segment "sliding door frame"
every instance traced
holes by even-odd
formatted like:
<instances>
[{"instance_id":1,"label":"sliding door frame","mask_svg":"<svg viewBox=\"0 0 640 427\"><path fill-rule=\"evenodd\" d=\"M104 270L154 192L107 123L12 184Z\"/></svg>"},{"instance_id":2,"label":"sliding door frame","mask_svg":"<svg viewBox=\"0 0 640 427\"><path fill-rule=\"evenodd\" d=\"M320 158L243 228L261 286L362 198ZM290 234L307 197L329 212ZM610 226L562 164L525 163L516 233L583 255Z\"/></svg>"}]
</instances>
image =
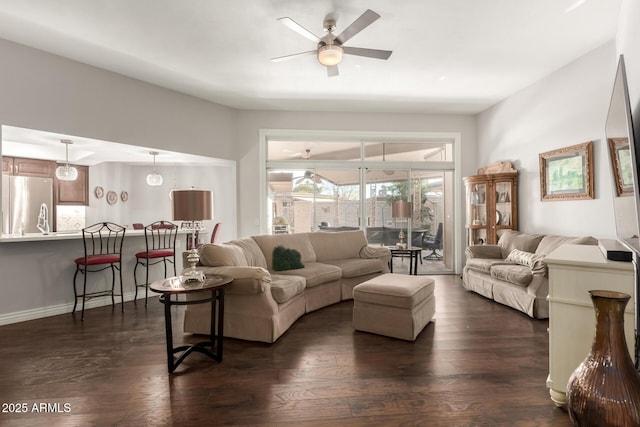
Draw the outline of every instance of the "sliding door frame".
<instances>
[{"instance_id":1,"label":"sliding door frame","mask_svg":"<svg viewBox=\"0 0 640 427\"><path fill-rule=\"evenodd\" d=\"M461 172L461 132L384 132L332 131L276 129L261 129L259 133L259 179L260 197L259 228L261 235L270 233L268 221L269 211L267 196L267 169L360 169L360 202L361 228L366 222L365 196L366 186L365 174L367 168L376 169L386 169L452 171L454 178L453 195L453 219L454 264L453 269L455 273L460 273L464 248L464 227L462 179ZM297 141L306 140L334 142L338 141L366 143L371 142L408 142L445 141L453 145L453 161L443 161L433 162L425 161L413 162L371 161L315 161L311 159L276 161L268 161L267 156L268 141L273 139L281 141ZM364 143L362 147L361 158L364 158Z\"/></svg>"}]
</instances>

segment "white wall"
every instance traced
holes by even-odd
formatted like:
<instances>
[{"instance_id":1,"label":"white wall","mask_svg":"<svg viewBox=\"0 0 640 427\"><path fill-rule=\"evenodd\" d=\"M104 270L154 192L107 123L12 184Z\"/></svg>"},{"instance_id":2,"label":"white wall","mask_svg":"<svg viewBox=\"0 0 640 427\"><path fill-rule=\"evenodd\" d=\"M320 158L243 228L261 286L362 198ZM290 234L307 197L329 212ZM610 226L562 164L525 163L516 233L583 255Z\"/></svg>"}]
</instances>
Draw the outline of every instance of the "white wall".
<instances>
[{"instance_id":1,"label":"white wall","mask_svg":"<svg viewBox=\"0 0 640 427\"><path fill-rule=\"evenodd\" d=\"M522 231L582 236L591 235L600 238L615 238L615 228L613 212L613 189L612 172L604 132L604 128L613 86L617 63L614 41L611 41L478 115L477 120L478 144L478 165L501 160L510 160L520 172L519 187L519 227ZM540 201L539 153L594 140L595 199L576 201Z\"/></svg>"},{"instance_id":2,"label":"white wall","mask_svg":"<svg viewBox=\"0 0 640 427\"><path fill-rule=\"evenodd\" d=\"M616 49L618 54L623 54L625 58L625 63L629 89L630 101L633 113L635 141L640 141L640 37L640 27L638 24L638 17L640 17L640 3L636 0L623 0L621 8L618 33L616 39Z\"/></svg>"},{"instance_id":3,"label":"white wall","mask_svg":"<svg viewBox=\"0 0 640 427\"><path fill-rule=\"evenodd\" d=\"M0 70L0 85L2 92L0 99L0 124L16 126L147 147L190 153L225 159L235 158L234 135L236 110L77 62L58 56L0 39L0 56L2 63Z\"/></svg>"}]
</instances>

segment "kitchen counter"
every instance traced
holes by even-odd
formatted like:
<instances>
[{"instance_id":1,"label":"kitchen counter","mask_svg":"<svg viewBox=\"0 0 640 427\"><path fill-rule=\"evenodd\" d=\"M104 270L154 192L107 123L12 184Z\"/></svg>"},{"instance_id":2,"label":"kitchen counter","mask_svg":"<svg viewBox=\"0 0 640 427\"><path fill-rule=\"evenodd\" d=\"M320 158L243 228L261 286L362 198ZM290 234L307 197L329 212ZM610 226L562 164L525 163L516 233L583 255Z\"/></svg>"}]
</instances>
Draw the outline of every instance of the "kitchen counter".
<instances>
[{"instance_id":1,"label":"kitchen counter","mask_svg":"<svg viewBox=\"0 0 640 427\"><path fill-rule=\"evenodd\" d=\"M0 288L3 296L0 300L0 325L7 324L71 312L74 300L73 281L76 267L73 259L82 257L84 252L81 232L72 233L62 232L45 235L38 233L28 233L24 235L1 235L0 240L0 269L3 273L0 283ZM133 300L135 295L134 271L136 262L135 253L145 250L144 230L127 229L124 240L122 256L122 273L125 302ZM107 269L103 274L97 273L92 275L90 282L93 289L109 289L111 282L111 272ZM181 230L176 242L176 271L178 275L182 270L182 253L185 249L187 230ZM111 305L111 298L106 296L92 299L87 302L87 308ZM149 282L161 279L164 275L164 270L161 264L150 269ZM137 272L138 278L144 280L146 270L140 267ZM173 267L169 266L168 276L173 276ZM144 298L144 292L139 292L138 298ZM82 279L78 277L78 286L81 286ZM120 315L120 307L114 311Z\"/></svg>"},{"instance_id":2,"label":"kitchen counter","mask_svg":"<svg viewBox=\"0 0 640 427\"><path fill-rule=\"evenodd\" d=\"M39 233L27 233L23 235L18 235L2 234L0 238L0 243L10 243L25 242L44 241L65 240L82 239L82 231L64 231L62 232L52 232L46 235ZM144 236L144 230L142 229L127 230L124 238L132 236ZM185 230L179 230L177 234L187 234L191 231Z\"/></svg>"}]
</instances>

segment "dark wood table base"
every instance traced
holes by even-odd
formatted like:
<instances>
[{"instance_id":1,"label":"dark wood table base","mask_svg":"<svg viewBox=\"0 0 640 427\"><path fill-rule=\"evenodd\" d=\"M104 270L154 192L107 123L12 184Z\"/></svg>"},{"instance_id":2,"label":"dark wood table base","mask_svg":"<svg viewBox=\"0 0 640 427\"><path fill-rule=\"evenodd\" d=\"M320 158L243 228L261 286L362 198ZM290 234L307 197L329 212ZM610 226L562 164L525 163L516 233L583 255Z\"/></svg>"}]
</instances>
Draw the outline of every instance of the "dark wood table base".
<instances>
[{"instance_id":1,"label":"dark wood table base","mask_svg":"<svg viewBox=\"0 0 640 427\"><path fill-rule=\"evenodd\" d=\"M223 275L206 276L204 282L182 283L179 277L175 277L157 281L150 284L150 289L155 292L161 293L159 300L164 306L167 360L168 364L168 372L171 373L193 352L201 353L219 362L222 362L223 346L224 296L224 286L232 281L232 277ZM173 338L171 306L189 305L211 303L211 314L210 337L209 341L205 341L194 344L173 347ZM192 300L178 300L178 295L192 293L209 293L209 296ZM173 356L180 353L177 359ZM176 296L172 300L172 295Z\"/></svg>"},{"instance_id":2,"label":"dark wood table base","mask_svg":"<svg viewBox=\"0 0 640 427\"><path fill-rule=\"evenodd\" d=\"M164 305L168 367L168 372L171 373L184 361L187 356L193 352L198 352L204 354L218 362L222 362L223 344L224 295L224 288L211 289L212 297L197 300L187 301L179 301L171 300L171 294L162 294L159 299ZM211 333L209 341L205 341L190 345L185 345L173 348L173 339L171 313L171 306L176 305L185 305L205 303L211 301ZM174 358L174 354L182 352L176 361ZM216 311L218 323L216 332ZM208 349L214 350L215 345L215 353ZM218 307L216 309L216 300Z\"/></svg>"}]
</instances>

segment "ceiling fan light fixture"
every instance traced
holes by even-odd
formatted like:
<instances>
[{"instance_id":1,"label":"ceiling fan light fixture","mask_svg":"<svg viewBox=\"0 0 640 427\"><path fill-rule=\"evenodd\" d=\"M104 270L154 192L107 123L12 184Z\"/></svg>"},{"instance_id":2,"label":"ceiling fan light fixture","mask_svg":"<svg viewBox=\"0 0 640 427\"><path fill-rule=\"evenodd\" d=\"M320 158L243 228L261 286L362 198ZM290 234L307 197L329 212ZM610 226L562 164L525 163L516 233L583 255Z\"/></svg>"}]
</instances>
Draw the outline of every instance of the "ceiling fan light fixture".
<instances>
[{"instance_id":1,"label":"ceiling fan light fixture","mask_svg":"<svg viewBox=\"0 0 640 427\"><path fill-rule=\"evenodd\" d=\"M343 54L343 50L340 46L333 44L328 44L318 48L318 59L320 63L326 66L334 66L340 63L342 59Z\"/></svg>"},{"instance_id":2,"label":"ceiling fan light fixture","mask_svg":"<svg viewBox=\"0 0 640 427\"><path fill-rule=\"evenodd\" d=\"M153 151L149 153L153 156L153 169L152 173L148 174L146 178L146 181L149 186L161 186L163 182L163 178L162 175L156 172L155 164L155 160L156 156L160 153Z\"/></svg>"},{"instance_id":3,"label":"ceiling fan light fixture","mask_svg":"<svg viewBox=\"0 0 640 427\"><path fill-rule=\"evenodd\" d=\"M65 164L57 167L55 171L55 175L58 180L65 181L75 181L78 176L78 169L70 165L69 166L68 148L70 144L73 144L73 141L67 139L63 139L59 142L65 144L65 149L66 153L65 160Z\"/></svg>"}]
</instances>

